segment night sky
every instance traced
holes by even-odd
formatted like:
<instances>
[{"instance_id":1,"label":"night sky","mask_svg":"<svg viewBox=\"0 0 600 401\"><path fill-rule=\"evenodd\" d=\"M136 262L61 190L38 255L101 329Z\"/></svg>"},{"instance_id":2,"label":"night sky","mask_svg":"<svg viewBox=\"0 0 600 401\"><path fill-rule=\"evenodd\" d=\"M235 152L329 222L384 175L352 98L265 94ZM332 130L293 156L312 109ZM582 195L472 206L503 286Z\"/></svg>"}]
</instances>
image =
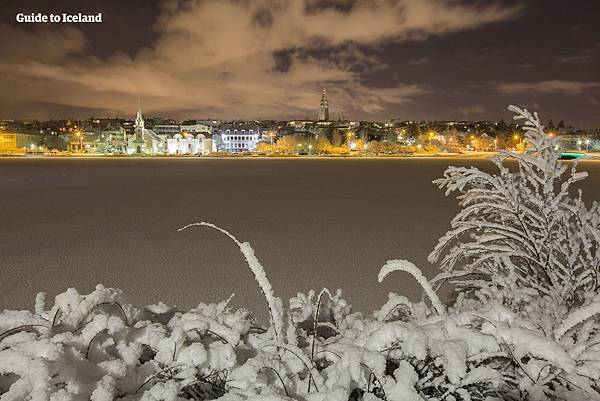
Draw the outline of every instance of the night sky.
<instances>
[{"instance_id":1,"label":"night sky","mask_svg":"<svg viewBox=\"0 0 600 401\"><path fill-rule=\"evenodd\" d=\"M506 105L512 103L538 110L543 118L583 127L600 127L600 0L459 1L445 0L267 0L130 1L94 0L0 1L0 118L52 118L102 116L134 116L139 95L145 114L176 118L316 118L322 86L328 89L332 118L437 120L448 119L509 119ZM17 24L14 17L20 12L103 14L103 24Z\"/></svg>"}]
</instances>

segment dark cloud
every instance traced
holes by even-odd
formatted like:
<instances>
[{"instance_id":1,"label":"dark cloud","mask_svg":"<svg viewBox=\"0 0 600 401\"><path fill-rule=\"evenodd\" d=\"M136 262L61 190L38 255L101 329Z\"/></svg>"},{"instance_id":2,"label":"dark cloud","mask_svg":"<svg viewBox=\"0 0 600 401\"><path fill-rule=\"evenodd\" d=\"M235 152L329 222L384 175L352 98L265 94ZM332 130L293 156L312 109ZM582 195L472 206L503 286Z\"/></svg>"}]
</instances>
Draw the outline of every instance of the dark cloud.
<instances>
[{"instance_id":1,"label":"dark cloud","mask_svg":"<svg viewBox=\"0 0 600 401\"><path fill-rule=\"evenodd\" d=\"M459 108L458 110L461 115L466 116L472 117L475 116L485 113L486 110L480 105L471 105L469 106L464 106Z\"/></svg>"},{"instance_id":2,"label":"dark cloud","mask_svg":"<svg viewBox=\"0 0 600 401\"><path fill-rule=\"evenodd\" d=\"M497 87L500 92L506 94L535 93L551 94L570 95L577 95L589 91L600 89L600 82L585 82L575 81L553 80L547 80L549 81L533 82L510 82L497 84Z\"/></svg>"},{"instance_id":3,"label":"dark cloud","mask_svg":"<svg viewBox=\"0 0 600 401\"><path fill-rule=\"evenodd\" d=\"M105 111L128 116L134 112L137 96L141 96L148 111L184 118L190 114L227 118L283 117L314 116L322 87L328 87L333 114L357 118L417 117L444 118L468 113L489 118L497 106L501 111L514 95L528 92L593 96L597 79L593 77L597 61L580 41L577 52L570 52L572 41L585 39L594 46L600 39L590 21L578 19L579 25L556 39L556 48L543 49L537 29L530 29L529 23L558 15L557 0L500 1L488 2L461 0L184 0L113 2L63 0L64 7L57 2L39 1L38 8L104 10L106 23L97 26L85 25L30 26L6 22L0 24L0 91L16 94L9 100L0 100L0 114L31 116L33 103L41 118L46 104L46 115L71 109L74 114ZM582 12L591 15L590 8L580 11L574 5L560 14L567 25ZM0 5L4 15L12 15L23 3ZM577 63L579 71L560 69L567 63ZM496 91L490 91L487 82L495 82ZM27 6L35 8L35 2L27 2ZM581 102L591 106L582 96Z\"/></svg>"}]
</instances>

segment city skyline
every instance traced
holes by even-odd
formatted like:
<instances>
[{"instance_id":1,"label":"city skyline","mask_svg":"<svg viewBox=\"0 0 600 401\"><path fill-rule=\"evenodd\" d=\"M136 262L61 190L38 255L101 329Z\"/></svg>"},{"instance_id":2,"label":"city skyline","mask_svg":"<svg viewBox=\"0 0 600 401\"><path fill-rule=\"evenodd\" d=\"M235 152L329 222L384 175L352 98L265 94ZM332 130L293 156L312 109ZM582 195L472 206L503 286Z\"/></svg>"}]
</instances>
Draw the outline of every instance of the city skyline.
<instances>
[{"instance_id":1,"label":"city skyline","mask_svg":"<svg viewBox=\"0 0 600 401\"><path fill-rule=\"evenodd\" d=\"M560 1L504 1L480 3L469 1L402 1L380 2L344 0L295 2L255 0L243 2L229 1L103 3L99 2L44 1L6 2L0 6L2 12L0 48L2 52L0 87L0 118L86 118L92 116L130 117L140 96L147 115L184 119L199 116L223 119L317 119L321 88L327 88L331 119L386 120L394 118L410 120L510 120L506 105L513 102L542 112L544 117L583 127L600 127L600 83L597 77L600 49L600 32L594 17L600 10L600 5L581 1L566 9ZM17 12L62 12L103 13L102 24L19 24L14 20Z\"/></svg>"}]
</instances>

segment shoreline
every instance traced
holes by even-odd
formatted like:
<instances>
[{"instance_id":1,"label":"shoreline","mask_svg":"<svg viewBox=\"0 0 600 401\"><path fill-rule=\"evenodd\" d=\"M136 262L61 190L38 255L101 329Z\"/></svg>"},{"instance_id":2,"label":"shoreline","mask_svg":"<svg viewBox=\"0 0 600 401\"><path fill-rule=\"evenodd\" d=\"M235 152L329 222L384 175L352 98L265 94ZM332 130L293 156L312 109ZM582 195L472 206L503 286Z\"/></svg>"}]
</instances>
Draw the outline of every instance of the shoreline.
<instances>
[{"instance_id":1,"label":"shoreline","mask_svg":"<svg viewBox=\"0 0 600 401\"><path fill-rule=\"evenodd\" d=\"M281 155L272 156L264 155L247 155L231 156L233 155L215 156L181 155L116 155L94 154L46 154L42 155L28 154L14 154L0 155L0 160L5 159L58 159L62 160L67 159L79 160L88 159L105 159L120 160L133 159L138 160L142 159L153 160L238 160L351 160L411 160L420 159L427 160L436 159L475 160L490 159L498 153L494 152L481 152L479 153L457 154L424 154L402 155L354 155L350 156L298 155L291 155L287 156ZM576 160L580 162L596 162L600 161L600 154L589 153Z\"/></svg>"},{"instance_id":2,"label":"shoreline","mask_svg":"<svg viewBox=\"0 0 600 401\"><path fill-rule=\"evenodd\" d=\"M322 155L226 155L208 155L204 156L192 155L117 155L95 154L10 154L0 155L0 159L46 158L55 159L161 159L179 159L183 160L196 159L200 160L225 159L233 160L244 159L287 159L294 160L305 159L312 160L317 159L321 160L326 159L430 159L462 158L467 159L481 159L490 158L496 154L495 152L483 152L479 153L459 154L424 154L402 155L356 155L344 156Z\"/></svg>"}]
</instances>

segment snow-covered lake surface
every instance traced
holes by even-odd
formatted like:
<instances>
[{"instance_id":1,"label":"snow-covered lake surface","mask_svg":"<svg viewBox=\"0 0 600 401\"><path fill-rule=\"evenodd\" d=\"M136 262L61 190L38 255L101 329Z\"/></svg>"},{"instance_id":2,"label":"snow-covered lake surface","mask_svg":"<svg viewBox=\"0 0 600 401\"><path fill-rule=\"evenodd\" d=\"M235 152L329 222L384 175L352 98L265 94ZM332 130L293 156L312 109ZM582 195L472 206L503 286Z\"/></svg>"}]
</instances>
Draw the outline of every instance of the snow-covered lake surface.
<instances>
[{"instance_id":1,"label":"snow-covered lake surface","mask_svg":"<svg viewBox=\"0 0 600 401\"><path fill-rule=\"evenodd\" d=\"M123 289L132 301L140 305L162 301L187 308L202 302L221 301L235 291L234 305L246 305L260 314L266 314L265 302L237 247L222 235L206 228L194 228L178 234L177 229L189 223L203 221L212 222L230 231L240 239L251 243L271 280L277 295L287 299L298 291L341 288L356 310L370 311L386 302L389 290L413 297L421 295L421 289L410 276L398 274L378 285L377 273L386 260L399 258L411 260L431 277L436 271L425 259L458 210L455 198L448 198L430 182L441 175L447 165L475 165L486 170L494 168L488 160L442 159L267 159L25 159L0 159L0 309L32 308L36 292L45 291L52 297L72 286L87 294L98 283ZM590 177L581 184L586 201L600 200L600 162L582 162L579 169L589 171Z\"/></svg>"}]
</instances>

